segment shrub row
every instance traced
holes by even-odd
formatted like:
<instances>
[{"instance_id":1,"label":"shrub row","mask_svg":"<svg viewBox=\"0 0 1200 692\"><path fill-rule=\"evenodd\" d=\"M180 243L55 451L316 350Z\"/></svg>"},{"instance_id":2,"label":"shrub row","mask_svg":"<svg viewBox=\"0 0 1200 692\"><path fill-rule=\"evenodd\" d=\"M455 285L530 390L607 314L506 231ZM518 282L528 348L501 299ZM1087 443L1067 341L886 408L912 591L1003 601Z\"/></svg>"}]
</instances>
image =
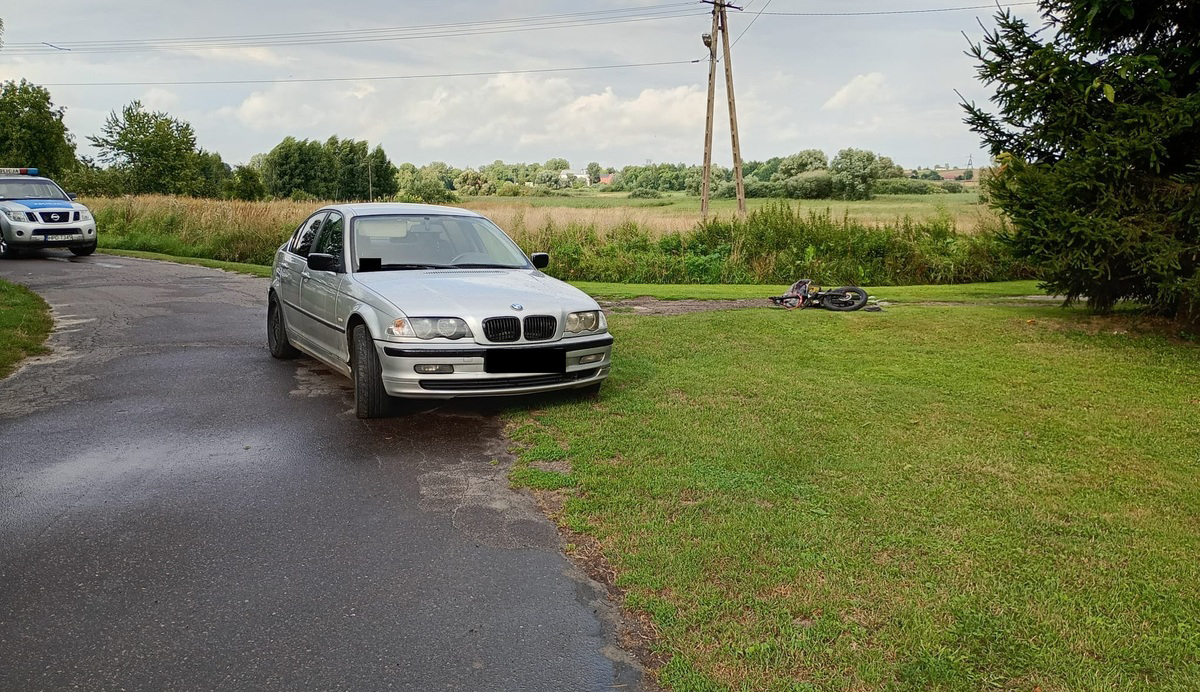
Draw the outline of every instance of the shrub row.
<instances>
[{"instance_id":1,"label":"shrub row","mask_svg":"<svg viewBox=\"0 0 1200 692\"><path fill-rule=\"evenodd\" d=\"M715 219L681 232L654 232L633 221L602 230L595 224L546 222L539 227L506 228L525 252L550 251L552 258L550 273L563 279L637 283L788 283L803 277L827 284L901 285L976 282L1031 277L1029 268L1014 259L995 231L959 234L949 218L918 222L907 218L888 224L865 224L847 216L835 217L828 213L803 212L783 201L752 212L746 220ZM285 203L226 203L220 206L160 197L154 204L118 201L95 208L103 246L270 265L275 250L304 216Z\"/></svg>"},{"instance_id":2,"label":"shrub row","mask_svg":"<svg viewBox=\"0 0 1200 692\"><path fill-rule=\"evenodd\" d=\"M753 211L745 221L720 219L701 224L691 231L652 235L632 222L600 234L595 227L575 224L560 228L549 224L516 238L527 252L548 248L552 255L551 273L563 279L635 283L788 283L804 277L826 284L901 285L962 283L1032 278L1030 267L1016 261L994 231L960 235L948 218L919 223L906 218L891 224L863 224L849 217L834 218L830 213L804 213L784 202Z\"/></svg>"}]
</instances>

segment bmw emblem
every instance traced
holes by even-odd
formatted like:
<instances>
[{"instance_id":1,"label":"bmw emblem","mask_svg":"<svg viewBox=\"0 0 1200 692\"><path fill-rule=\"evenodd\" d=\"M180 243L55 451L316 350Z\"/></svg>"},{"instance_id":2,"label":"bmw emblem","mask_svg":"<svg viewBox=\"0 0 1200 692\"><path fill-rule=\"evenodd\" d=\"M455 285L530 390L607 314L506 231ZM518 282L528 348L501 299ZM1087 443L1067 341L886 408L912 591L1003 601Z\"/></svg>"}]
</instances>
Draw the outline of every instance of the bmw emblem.
<instances>
[{"instance_id":1,"label":"bmw emblem","mask_svg":"<svg viewBox=\"0 0 1200 692\"><path fill-rule=\"evenodd\" d=\"M515 311L522 311L523 309L523 305L518 303L513 303L510 307Z\"/></svg>"}]
</instances>

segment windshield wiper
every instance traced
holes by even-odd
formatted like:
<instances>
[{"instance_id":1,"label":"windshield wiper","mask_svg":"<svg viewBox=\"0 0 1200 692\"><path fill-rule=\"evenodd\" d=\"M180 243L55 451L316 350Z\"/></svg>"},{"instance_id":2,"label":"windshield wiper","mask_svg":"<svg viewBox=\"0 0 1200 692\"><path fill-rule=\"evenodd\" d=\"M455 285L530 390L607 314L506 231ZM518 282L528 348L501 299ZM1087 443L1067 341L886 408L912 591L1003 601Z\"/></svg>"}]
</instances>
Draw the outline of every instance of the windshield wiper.
<instances>
[{"instance_id":1,"label":"windshield wiper","mask_svg":"<svg viewBox=\"0 0 1200 692\"><path fill-rule=\"evenodd\" d=\"M390 264L381 264L378 270L401 270L424 269L443 269L454 268L454 265L434 264L412 263L406 263Z\"/></svg>"},{"instance_id":2,"label":"windshield wiper","mask_svg":"<svg viewBox=\"0 0 1200 692\"><path fill-rule=\"evenodd\" d=\"M521 269L525 267L491 263L460 263L451 265L456 268L491 268L514 269Z\"/></svg>"}]
</instances>

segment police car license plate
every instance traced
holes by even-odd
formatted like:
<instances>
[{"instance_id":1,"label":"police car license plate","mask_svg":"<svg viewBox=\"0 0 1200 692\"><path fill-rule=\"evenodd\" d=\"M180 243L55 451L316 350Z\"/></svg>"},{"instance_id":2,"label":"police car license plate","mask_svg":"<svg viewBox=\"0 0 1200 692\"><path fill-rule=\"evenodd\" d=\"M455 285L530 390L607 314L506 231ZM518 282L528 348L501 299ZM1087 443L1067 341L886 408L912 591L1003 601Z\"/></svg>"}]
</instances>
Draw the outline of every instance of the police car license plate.
<instances>
[{"instance_id":1,"label":"police car license plate","mask_svg":"<svg viewBox=\"0 0 1200 692\"><path fill-rule=\"evenodd\" d=\"M68 241L78 239L82 236L67 234L69 235L46 235L46 242L61 241Z\"/></svg>"}]
</instances>

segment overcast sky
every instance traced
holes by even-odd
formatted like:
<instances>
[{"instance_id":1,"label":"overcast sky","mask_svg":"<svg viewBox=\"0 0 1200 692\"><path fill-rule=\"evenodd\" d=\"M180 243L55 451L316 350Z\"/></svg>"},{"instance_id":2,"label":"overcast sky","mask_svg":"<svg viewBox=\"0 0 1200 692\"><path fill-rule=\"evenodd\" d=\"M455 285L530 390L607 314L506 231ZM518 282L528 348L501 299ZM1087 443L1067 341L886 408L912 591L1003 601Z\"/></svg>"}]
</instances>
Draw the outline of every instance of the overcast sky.
<instances>
[{"instance_id":1,"label":"overcast sky","mask_svg":"<svg viewBox=\"0 0 1200 692\"><path fill-rule=\"evenodd\" d=\"M711 28L705 5L667 0L504 0L309 2L305 0L201 0L197 2L54 0L4 4L5 48L0 50L0 80L25 78L47 86L84 154L93 153L84 136L96 133L108 113L135 99L193 124L200 145L237 164L270 149L285 136L322 139L334 134L382 144L394 162L444 161L459 167L564 157L577 169L594 160L606 166L660 162L701 162L708 62L653 67L399 80L203 85L65 86L82 83L303 79L492 72L694 60L707 57L700 36ZM991 10L848 17L761 15L732 51L743 157L751 161L817 147L832 155L845 146L872 149L908 167L986 160L977 138L964 126L955 90L982 102L990 95L976 80L963 31L976 40L983 33L976 21L991 26ZM733 36L738 36L759 13L895 11L982 5L978 0L750 0L729 18ZM264 39L231 39L219 48L128 51L141 41L353 30L329 38L390 38L401 31L368 33L373 29L449 24L442 37L345 43L298 35L287 45L251 45ZM497 21L587 12L652 11L673 16L616 23L619 13L553 20L573 25L503 34ZM719 82L714 159L727 165L731 159L723 76ZM87 41L121 41L122 52L87 52ZM36 52L41 41L75 50ZM1032 19L1034 7L1017 7L1012 10ZM523 21L524 29L552 20Z\"/></svg>"}]
</instances>

